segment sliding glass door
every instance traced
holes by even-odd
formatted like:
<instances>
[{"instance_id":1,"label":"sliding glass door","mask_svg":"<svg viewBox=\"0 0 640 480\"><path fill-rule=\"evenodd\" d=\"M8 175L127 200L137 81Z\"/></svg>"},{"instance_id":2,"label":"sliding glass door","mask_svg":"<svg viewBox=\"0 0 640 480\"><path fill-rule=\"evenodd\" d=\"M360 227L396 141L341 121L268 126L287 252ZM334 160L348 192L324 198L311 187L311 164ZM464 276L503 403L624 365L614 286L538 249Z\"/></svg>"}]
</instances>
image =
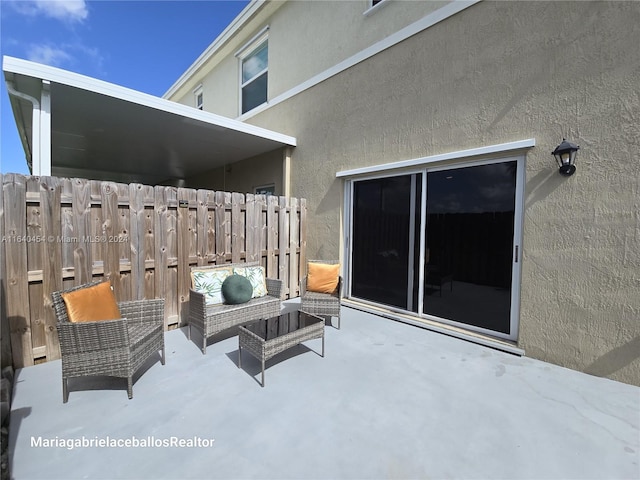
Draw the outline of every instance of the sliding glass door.
<instances>
[{"instance_id":1,"label":"sliding glass door","mask_svg":"<svg viewBox=\"0 0 640 480\"><path fill-rule=\"evenodd\" d=\"M417 312L416 253L415 247L421 187L422 187L421 174L414 174L362 181L354 183L354 192L352 234L353 244L358 246L352 250L351 281L351 292L353 296L374 302Z\"/></svg>"},{"instance_id":2,"label":"sliding glass door","mask_svg":"<svg viewBox=\"0 0 640 480\"><path fill-rule=\"evenodd\" d=\"M417 173L351 181L349 293L352 297L406 311L434 320L488 333L503 338L513 339L517 336L520 221L523 161L516 159L424 169Z\"/></svg>"}]
</instances>

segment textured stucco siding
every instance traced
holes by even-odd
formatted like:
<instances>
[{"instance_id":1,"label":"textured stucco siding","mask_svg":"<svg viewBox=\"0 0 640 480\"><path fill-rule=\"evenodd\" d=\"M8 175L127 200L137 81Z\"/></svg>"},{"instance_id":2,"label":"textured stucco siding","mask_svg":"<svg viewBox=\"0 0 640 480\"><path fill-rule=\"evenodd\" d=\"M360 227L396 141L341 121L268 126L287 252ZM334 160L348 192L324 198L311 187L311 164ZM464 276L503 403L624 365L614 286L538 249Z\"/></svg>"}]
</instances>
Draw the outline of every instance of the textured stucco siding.
<instances>
[{"instance_id":1,"label":"textured stucco siding","mask_svg":"<svg viewBox=\"0 0 640 480\"><path fill-rule=\"evenodd\" d=\"M308 257L338 257L341 247L342 182L334 176L339 171L535 137L537 146L527 153L519 345L528 355L579 370L640 385L640 165L637 154L640 143L640 4L636 2L492 2L483 1L326 81L248 120L252 123L296 136L299 143L292 155L292 195L309 199ZM560 177L550 152L565 137L581 145L574 177Z\"/></svg>"},{"instance_id":2,"label":"textured stucco siding","mask_svg":"<svg viewBox=\"0 0 640 480\"><path fill-rule=\"evenodd\" d=\"M273 98L322 72L392 34L450 2L446 1L389 1L373 14L369 16L363 15L370 4L370 0L334 1L294 1L287 1L270 21L269 43L270 41L269 67L273 74L269 79L269 98Z\"/></svg>"},{"instance_id":3,"label":"textured stucco siding","mask_svg":"<svg viewBox=\"0 0 640 480\"><path fill-rule=\"evenodd\" d=\"M282 195L284 190L283 179L283 163L284 153L283 149L278 149L271 152L221 167L191 178L186 179L186 185L190 188L204 188L214 190L247 193L254 193L255 187L274 184L276 195Z\"/></svg>"},{"instance_id":4,"label":"textured stucco siding","mask_svg":"<svg viewBox=\"0 0 640 480\"><path fill-rule=\"evenodd\" d=\"M285 2L277 2L277 11L267 19L261 15L238 32L221 53L213 57L214 69L203 68L205 73L197 75L188 82L191 86L180 97L171 99L186 105L195 106L194 88L201 82L203 88L204 110L233 118L240 116L239 91L239 60L234 54L265 27L269 25L269 66L268 99L272 99L390 35L450 2L446 1L390 1L375 13L369 16L362 15L371 3L367 0L337 1L307 1L292 0Z\"/></svg>"},{"instance_id":5,"label":"textured stucco siding","mask_svg":"<svg viewBox=\"0 0 640 480\"><path fill-rule=\"evenodd\" d=\"M234 118L238 116L239 108L239 79L238 60L234 55L230 55L221 59L219 64L206 75L198 75L198 80L190 82L190 87L183 96L177 99L171 99L187 106L196 107L194 91L198 86L202 86L203 100L203 110L230 118Z\"/></svg>"}]
</instances>

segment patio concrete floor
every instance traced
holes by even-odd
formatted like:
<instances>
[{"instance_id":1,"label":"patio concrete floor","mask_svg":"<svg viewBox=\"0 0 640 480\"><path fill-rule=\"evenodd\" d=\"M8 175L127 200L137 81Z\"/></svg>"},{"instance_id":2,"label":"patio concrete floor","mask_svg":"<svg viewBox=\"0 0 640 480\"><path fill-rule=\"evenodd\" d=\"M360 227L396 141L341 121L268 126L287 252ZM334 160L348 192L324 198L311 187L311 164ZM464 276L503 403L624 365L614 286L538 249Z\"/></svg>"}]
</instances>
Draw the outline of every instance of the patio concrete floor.
<instances>
[{"instance_id":1,"label":"patio concrete floor","mask_svg":"<svg viewBox=\"0 0 640 480\"><path fill-rule=\"evenodd\" d=\"M11 415L10 452L12 479L42 479L434 479L640 479L640 388L588 375L524 357L520 357L344 307L341 330L326 327L326 358L320 358L321 340L312 340L267 362L266 388L259 387L260 362L243 353L243 369L238 369L237 335L211 341L204 357L195 344L187 340L185 329L166 332L166 366L155 358L134 381L134 398L128 401L125 380L103 378L70 382L69 403L62 404L60 360L17 371ZM63 441L88 441L109 443L183 441L201 446L125 446L64 448Z\"/></svg>"}]
</instances>

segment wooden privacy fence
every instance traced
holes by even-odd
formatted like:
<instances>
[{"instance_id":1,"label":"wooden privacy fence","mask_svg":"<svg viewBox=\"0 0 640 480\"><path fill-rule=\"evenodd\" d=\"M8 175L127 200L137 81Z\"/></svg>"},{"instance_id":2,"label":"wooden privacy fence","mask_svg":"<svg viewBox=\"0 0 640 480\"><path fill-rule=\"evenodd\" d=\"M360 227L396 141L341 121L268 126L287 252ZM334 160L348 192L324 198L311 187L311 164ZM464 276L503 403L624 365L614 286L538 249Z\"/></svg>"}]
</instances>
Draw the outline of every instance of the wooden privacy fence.
<instances>
[{"instance_id":1,"label":"wooden privacy fence","mask_svg":"<svg viewBox=\"0 0 640 480\"><path fill-rule=\"evenodd\" d=\"M283 279L285 297L297 297L300 274L306 263L306 199L199 190L164 186L151 186L76 179L0 174L3 190L0 199L0 227L1 245L0 274L3 326L8 326L13 363L16 368L60 357L60 352L50 294L54 291L102 278L110 279L118 301L152 298L165 298L165 329L176 328L186 321L191 266L258 260L266 269L267 277ZM2 347L8 347L7 331L3 328Z\"/></svg>"}]
</instances>

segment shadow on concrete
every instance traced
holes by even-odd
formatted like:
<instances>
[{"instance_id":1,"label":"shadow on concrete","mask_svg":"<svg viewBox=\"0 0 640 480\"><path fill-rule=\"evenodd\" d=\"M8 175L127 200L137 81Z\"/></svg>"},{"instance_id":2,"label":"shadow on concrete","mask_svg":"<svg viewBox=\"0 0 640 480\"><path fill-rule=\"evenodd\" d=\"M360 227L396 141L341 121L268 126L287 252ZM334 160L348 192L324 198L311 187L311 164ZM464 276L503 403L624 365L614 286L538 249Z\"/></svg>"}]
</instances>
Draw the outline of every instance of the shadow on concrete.
<instances>
[{"instance_id":1,"label":"shadow on concrete","mask_svg":"<svg viewBox=\"0 0 640 480\"><path fill-rule=\"evenodd\" d=\"M13 471L13 463L16 441L22 420L30 415L32 411L32 407L23 407L11 411L10 419L8 455L9 459L9 466L8 470L9 474L9 478L13 478L10 473Z\"/></svg>"},{"instance_id":2,"label":"shadow on concrete","mask_svg":"<svg viewBox=\"0 0 640 480\"><path fill-rule=\"evenodd\" d=\"M313 352L322 358L319 348L317 351L302 344L299 344L284 351L265 361L265 377L269 369L285 361L309 352ZM241 369L252 377L257 384L260 385L261 362L246 351L242 354L242 365ZM238 368L239 364L239 350L228 352L225 354Z\"/></svg>"},{"instance_id":3,"label":"shadow on concrete","mask_svg":"<svg viewBox=\"0 0 640 480\"><path fill-rule=\"evenodd\" d=\"M603 377L608 376L627 366L636 360L640 358L640 336L633 339L629 342L608 352L600 357L585 369L585 373Z\"/></svg>"}]
</instances>

